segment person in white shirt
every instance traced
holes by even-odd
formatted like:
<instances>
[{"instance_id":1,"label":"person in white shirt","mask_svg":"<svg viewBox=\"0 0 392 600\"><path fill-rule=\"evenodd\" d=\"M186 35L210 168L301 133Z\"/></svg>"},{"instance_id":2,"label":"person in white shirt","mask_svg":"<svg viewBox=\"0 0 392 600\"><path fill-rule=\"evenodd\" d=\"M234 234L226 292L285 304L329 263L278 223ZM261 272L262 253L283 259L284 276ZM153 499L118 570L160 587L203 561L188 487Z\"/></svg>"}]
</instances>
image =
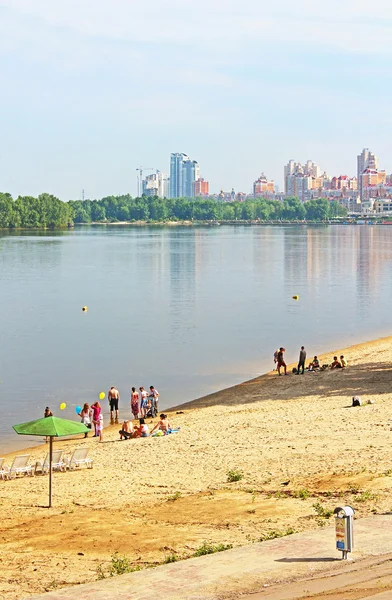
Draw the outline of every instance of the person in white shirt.
<instances>
[{"instance_id":1,"label":"person in white shirt","mask_svg":"<svg viewBox=\"0 0 392 600\"><path fill-rule=\"evenodd\" d=\"M142 418L143 417L145 416L147 411L147 396L148 396L147 392L142 385L139 389L140 410L140 414Z\"/></svg>"}]
</instances>

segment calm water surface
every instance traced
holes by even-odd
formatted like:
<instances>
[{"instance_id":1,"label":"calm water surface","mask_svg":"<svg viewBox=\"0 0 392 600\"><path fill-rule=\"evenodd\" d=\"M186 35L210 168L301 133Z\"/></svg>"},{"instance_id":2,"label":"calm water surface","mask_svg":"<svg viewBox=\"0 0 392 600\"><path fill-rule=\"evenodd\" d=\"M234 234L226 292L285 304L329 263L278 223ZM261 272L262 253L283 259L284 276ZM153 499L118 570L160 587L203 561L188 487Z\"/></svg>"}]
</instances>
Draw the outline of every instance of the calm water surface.
<instances>
[{"instance_id":1,"label":"calm water surface","mask_svg":"<svg viewBox=\"0 0 392 600\"><path fill-rule=\"evenodd\" d=\"M286 347L288 361L295 360L303 343L310 354L390 334L392 329L392 229L385 226L275 227L113 227L84 227L60 233L0 233L0 452L32 442L14 434L10 425L42 416L47 404L58 415L75 419L75 405L95 401L98 393L115 384L120 389L122 414L129 414L129 391L131 386L155 385L160 392L161 408L183 402L244 380L271 369L273 352L280 344ZM61 402L68 403L65 411L58 410ZM87 314L80 311L85 304L89 307ZM296 293L301 298L297 303L292 298Z\"/></svg>"}]
</instances>

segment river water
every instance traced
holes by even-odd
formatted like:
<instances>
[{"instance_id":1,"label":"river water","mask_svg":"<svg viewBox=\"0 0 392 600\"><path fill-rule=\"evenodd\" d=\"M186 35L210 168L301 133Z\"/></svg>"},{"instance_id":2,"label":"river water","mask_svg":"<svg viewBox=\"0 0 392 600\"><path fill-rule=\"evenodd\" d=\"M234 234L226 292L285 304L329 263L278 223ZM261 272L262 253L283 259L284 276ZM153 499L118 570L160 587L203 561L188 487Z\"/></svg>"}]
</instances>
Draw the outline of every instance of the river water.
<instances>
[{"instance_id":1,"label":"river water","mask_svg":"<svg viewBox=\"0 0 392 600\"><path fill-rule=\"evenodd\" d=\"M284 344L288 361L296 360L300 345L305 344L309 355L392 333L392 226L316 226L156 227L92 226L61 232L0 233L0 453L32 442L13 433L11 425L42 416L46 405L57 415L76 419L75 406L96 401L98 394L115 384L121 393L120 414L129 415L129 388L153 385L160 391L160 408L168 407L229 386L272 369L274 349ZM58 408L63 401L68 405L63 412ZM107 401L102 402L107 414Z\"/></svg>"}]
</instances>

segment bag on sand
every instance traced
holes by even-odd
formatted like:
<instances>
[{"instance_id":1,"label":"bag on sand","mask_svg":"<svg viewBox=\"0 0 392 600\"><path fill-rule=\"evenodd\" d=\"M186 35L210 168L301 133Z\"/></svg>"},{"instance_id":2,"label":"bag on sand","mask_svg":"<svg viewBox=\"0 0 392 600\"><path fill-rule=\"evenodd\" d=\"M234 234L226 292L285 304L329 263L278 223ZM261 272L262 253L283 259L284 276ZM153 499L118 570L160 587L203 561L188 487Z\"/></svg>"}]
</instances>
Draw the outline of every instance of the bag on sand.
<instances>
[{"instance_id":1,"label":"bag on sand","mask_svg":"<svg viewBox=\"0 0 392 600\"><path fill-rule=\"evenodd\" d=\"M296 367L295 366L292 370L293 375L294 374L298 374L296 373L298 372Z\"/></svg>"},{"instance_id":2,"label":"bag on sand","mask_svg":"<svg viewBox=\"0 0 392 600\"><path fill-rule=\"evenodd\" d=\"M359 396L355 396L353 397L352 398L352 405L353 407L357 406L361 406L362 404L361 398Z\"/></svg>"}]
</instances>

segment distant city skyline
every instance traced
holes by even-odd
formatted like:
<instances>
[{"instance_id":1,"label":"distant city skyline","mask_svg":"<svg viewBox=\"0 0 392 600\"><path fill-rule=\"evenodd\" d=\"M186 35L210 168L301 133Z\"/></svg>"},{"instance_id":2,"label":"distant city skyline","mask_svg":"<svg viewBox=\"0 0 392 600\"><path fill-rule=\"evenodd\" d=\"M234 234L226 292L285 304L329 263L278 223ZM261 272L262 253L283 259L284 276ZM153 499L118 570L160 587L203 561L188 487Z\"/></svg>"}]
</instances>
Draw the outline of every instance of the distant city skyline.
<instances>
[{"instance_id":1,"label":"distant city skyline","mask_svg":"<svg viewBox=\"0 0 392 600\"><path fill-rule=\"evenodd\" d=\"M65 200L80 197L82 188L88 198L127 193L137 195L135 171L142 164L168 174L167 158L171 152L184 151L201 164L201 176L209 181L211 191L219 193L221 187L251 193L253 182L263 173L283 190L282 166L291 158L303 163L310 158L331 174L357 175L356 157L361 148L368 147L381 158L384 170L391 172L390 142L392 121L390 113L392 36L392 4L384 0L374 0L371 7L362 0L319 2L282 0L266 5L255 0L199 0L196 11L194 4L173 0L136 3L123 0L91 0L60 2L49 0L0 0L0 57L2 129L0 188L14 196L50 192Z\"/></svg>"}]
</instances>

